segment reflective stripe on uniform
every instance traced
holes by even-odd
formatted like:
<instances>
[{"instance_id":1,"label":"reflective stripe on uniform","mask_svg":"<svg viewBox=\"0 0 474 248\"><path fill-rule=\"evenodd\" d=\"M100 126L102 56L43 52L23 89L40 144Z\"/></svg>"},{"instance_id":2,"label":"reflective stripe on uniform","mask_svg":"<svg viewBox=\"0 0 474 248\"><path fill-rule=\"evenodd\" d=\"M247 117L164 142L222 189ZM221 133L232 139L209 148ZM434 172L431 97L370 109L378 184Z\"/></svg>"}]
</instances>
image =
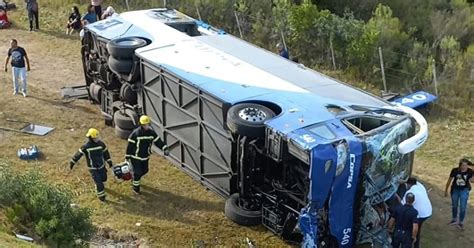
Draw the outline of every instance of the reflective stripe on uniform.
<instances>
[{"instance_id":1,"label":"reflective stripe on uniform","mask_svg":"<svg viewBox=\"0 0 474 248\"><path fill-rule=\"evenodd\" d=\"M158 136L152 141L155 142L161 138Z\"/></svg>"},{"instance_id":2,"label":"reflective stripe on uniform","mask_svg":"<svg viewBox=\"0 0 474 248\"><path fill-rule=\"evenodd\" d=\"M136 145L136 149L135 156L138 157L139 152L140 148L140 144L141 140L152 140L155 138L152 136L143 136L141 137L137 137L137 141L138 141ZM139 159L142 160L144 159Z\"/></svg>"},{"instance_id":3,"label":"reflective stripe on uniform","mask_svg":"<svg viewBox=\"0 0 474 248\"><path fill-rule=\"evenodd\" d=\"M136 180L132 181L132 185L135 186L140 186L140 181L134 181Z\"/></svg>"},{"instance_id":4,"label":"reflective stripe on uniform","mask_svg":"<svg viewBox=\"0 0 474 248\"><path fill-rule=\"evenodd\" d=\"M103 191L97 192L97 196L100 197L105 196L106 192L105 194L105 190Z\"/></svg>"},{"instance_id":5,"label":"reflective stripe on uniform","mask_svg":"<svg viewBox=\"0 0 474 248\"><path fill-rule=\"evenodd\" d=\"M134 155L130 156L132 158L138 160L144 161L149 160L149 156L145 158L137 157L139 156L132 156Z\"/></svg>"},{"instance_id":6,"label":"reflective stripe on uniform","mask_svg":"<svg viewBox=\"0 0 474 248\"><path fill-rule=\"evenodd\" d=\"M106 165L102 165L102 166L97 168L95 167L89 167L89 170L99 170L104 168L105 166Z\"/></svg>"},{"instance_id":7,"label":"reflective stripe on uniform","mask_svg":"<svg viewBox=\"0 0 474 248\"><path fill-rule=\"evenodd\" d=\"M128 139L128 142L133 143L135 144L136 142L132 139Z\"/></svg>"},{"instance_id":8,"label":"reflective stripe on uniform","mask_svg":"<svg viewBox=\"0 0 474 248\"><path fill-rule=\"evenodd\" d=\"M82 155L83 154L85 153L81 150L83 149L79 149L79 151Z\"/></svg>"},{"instance_id":9,"label":"reflective stripe on uniform","mask_svg":"<svg viewBox=\"0 0 474 248\"><path fill-rule=\"evenodd\" d=\"M91 155L91 151L93 151L103 149L103 147L101 146L96 146L98 147L94 147L86 149L87 153L88 153L88 157L90 161L90 165L93 166L93 162L90 153ZM102 165L101 169L103 167Z\"/></svg>"}]
</instances>

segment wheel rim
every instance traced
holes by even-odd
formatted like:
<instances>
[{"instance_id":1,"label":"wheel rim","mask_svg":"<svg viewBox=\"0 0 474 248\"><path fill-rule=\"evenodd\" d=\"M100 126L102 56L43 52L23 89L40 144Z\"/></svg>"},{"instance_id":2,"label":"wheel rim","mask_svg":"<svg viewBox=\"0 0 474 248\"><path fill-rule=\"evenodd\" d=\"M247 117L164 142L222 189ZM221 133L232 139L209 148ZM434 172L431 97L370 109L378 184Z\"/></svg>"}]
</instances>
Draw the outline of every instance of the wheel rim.
<instances>
[{"instance_id":1,"label":"wheel rim","mask_svg":"<svg viewBox=\"0 0 474 248\"><path fill-rule=\"evenodd\" d=\"M140 44L141 43L135 40L120 40L122 41L118 41L117 44L124 46L135 46Z\"/></svg>"},{"instance_id":2,"label":"wheel rim","mask_svg":"<svg viewBox=\"0 0 474 248\"><path fill-rule=\"evenodd\" d=\"M242 119L249 122L255 123L262 122L266 119L267 115L265 112L257 108L253 107L247 107L242 109L238 112L238 116Z\"/></svg>"}]
</instances>

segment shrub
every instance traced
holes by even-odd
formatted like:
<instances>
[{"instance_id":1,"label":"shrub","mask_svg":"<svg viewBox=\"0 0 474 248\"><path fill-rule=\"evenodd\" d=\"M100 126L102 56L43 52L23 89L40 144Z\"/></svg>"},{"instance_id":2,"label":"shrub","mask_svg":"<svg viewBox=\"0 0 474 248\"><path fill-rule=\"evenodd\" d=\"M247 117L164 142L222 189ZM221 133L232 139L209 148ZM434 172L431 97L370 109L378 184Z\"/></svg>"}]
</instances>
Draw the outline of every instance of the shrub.
<instances>
[{"instance_id":1,"label":"shrub","mask_svg":"<svg viewBox=\"0 0 474 248\"><path fill-rule=\"evenodd\" d=\"M61 189L48 183L40 173L34 171L23 174L16 173L7 168L4 163L0 161L0 208L4 211L7 220L5 224L16 232L22 233L33 237L43 243L49 246L66 247L70 247L74 246L77 239L88 240L95 231L90 218L91 212L88 208L71 208L71 193L67 190Z\"/></svg>"}]
</instances>

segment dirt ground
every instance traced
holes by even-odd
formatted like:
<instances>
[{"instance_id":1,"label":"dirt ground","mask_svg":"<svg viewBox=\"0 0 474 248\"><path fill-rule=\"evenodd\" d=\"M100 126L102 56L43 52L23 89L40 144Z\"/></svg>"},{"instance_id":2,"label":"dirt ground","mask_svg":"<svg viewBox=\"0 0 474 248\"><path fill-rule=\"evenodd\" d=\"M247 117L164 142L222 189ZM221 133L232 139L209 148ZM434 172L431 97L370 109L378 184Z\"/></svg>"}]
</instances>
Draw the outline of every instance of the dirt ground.
<instances>
[{"instance_id":1,"label":"dirt ground","mask_svg":"<svg viewBox=\"0 0 474 248\"><path fill-rule=\"evenodd\" d=\"M99 128L115 162L123 160L126 142L115 137L112 128L105 126L97 107L86 101L66 102L60 99L59 89L64 86L79 85L83 82L78 40L61 38L39 32L32 33L22 30L0 30L0 54L6 54L10 38L16 38L29 54L32 69L28 76L30 97L13 96L10 73L0 72L0 126L19 128L22 124L5 121L10 118L56 127L54 131L45 137L33 136L0 131L0 158L8 161L17 170L41 170L50 181L72 190L76 194L76 204L94 209L93 216L94 222L116 238L128 240L138 240L142 247L181 247L185 246L202 247L237 247L246 246L245 238L249 238L257 247L284 247L289 245L283 242L263 227L248 228L239 226L226 219L223 212L224 200L207 190L164 159L156 155L151 156L150 172L143 180L144 193L139 196L132 195L130 183L115 182L110 171L107 186L108 204L100 204L96 199L93 185L83 159L70 173L67 167L68 161L84 141L84 134L90 126ZM474 242L474 214L472 210L473 200L470 200L468 214L463 232L446 225L450 219L450 200L443 197L444 186L450 170L462 155L472 155L474 140L474 123L457 121L453 119L443 120L433 119L431 123L430 137L427 145L417 153L414 172L429 188L434 211L433 216L423 225L422 240L423 247L471 247ZM44 155L38 162L25 162L16 158L17 148L32 144L38 144Z\"/></svg>"}]
</instances>

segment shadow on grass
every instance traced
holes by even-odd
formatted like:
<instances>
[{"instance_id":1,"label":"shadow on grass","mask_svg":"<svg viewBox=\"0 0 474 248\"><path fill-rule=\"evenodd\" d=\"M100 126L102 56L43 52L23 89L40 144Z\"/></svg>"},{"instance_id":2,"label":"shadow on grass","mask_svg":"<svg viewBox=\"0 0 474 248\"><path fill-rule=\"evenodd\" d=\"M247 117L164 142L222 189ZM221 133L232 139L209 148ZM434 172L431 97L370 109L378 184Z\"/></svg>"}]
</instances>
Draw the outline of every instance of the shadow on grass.
<instances>
[{"instance_id":1,"label":"shadow on grass","mask_svg":"<svg viewBox=\"0 0 474 248\"><path fill-rule=\"evenodd\" d=\"M198 225L199 223L186 217L184 213L195 211L218 212L223 212L223 203L209 202L185 197L143 185L141 187L141 195L127 196L110 189L106 189L107 193L116 198L118 198L118 201L111 201L113 207L120 211L125 211L144 216L155 218L181 222L187 224L194 225ZM130 187L130 191L132 191L131 186Z\"/></svg>"},{"instance_id":2,"label":"shadow on grass","mask_svg":"<svg viewBox=\"0 0 474 248\"><path fill-rule=\"evenodd\" d=\"M67 108L80 110L84 112L92 114L96 114L96 112L94 110L87 107L71 104L72 103L75 101L52 100L48 98L44 98L37 96L33 95L29 95L28 97L46 103L50 104L54 106L59 106Z\"/></svg>"}]
</instances>

